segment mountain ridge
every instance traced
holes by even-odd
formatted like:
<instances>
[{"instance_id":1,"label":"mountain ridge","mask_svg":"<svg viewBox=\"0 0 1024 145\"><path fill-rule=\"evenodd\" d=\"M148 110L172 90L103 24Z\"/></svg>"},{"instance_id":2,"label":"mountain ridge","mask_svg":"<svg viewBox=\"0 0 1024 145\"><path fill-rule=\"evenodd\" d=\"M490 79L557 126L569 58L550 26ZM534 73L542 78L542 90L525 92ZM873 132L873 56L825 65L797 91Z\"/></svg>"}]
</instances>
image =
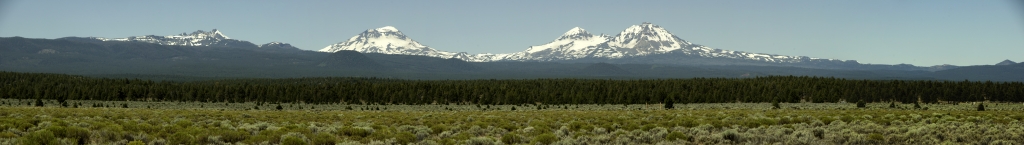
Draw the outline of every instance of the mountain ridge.
<instances>
[{"instance_id":1,"label":"mountain ridge","mask_svg":"<svg viewBox=\"0 0 1024 145\"><path fill-rule=\"evenodd\" d=\"M531 46L520 52L506 53L489 53L471 54L464 52L450 52L436 49L420 43L407 36L394 26L388 26L367 30L342 42L336 43L319 50L321 52L335 52L343 50L349 50L365 53L372 53L425 56L443 58L452 58L470 62L533 61L597 63L602 62L617 64L634 63L668 64L675 65L748 65L771 66L792 66L810 68L867 70L872 69L918 70L935 71L959 67L947 65L924 67L903 64L893 65L862 64L852 60L825 59L802 56L793 56L726 50L713 48L693 43L682 39L660 26L647 22L637 25L632 25L613 36L603 34L595 35L580 27L573 27L552 41L544 44ZM121 38L83 37L61 38L66 39L100 41L141 42L165 45L255 48L264 48L269 51L282 50L301 50L287 43L275 42L259 45L246 41L232 39L219 30L213 29L209 31L200 30L193 32L167 36L146 35Z\"/></svg>"},{"instance_id":2,"label":"mountain ridge","mask_svg":"<svg viewBox=\"0 0 1024 145\"><path fill-rule=\"evenodd\" d=\"M994 65L1010 65L1017 64L1017 63L1008 59L1005 60L1000 62Z\"/></svg>"},{"instance_id":3,"label":"mountain ridge","mask_svg":"<svg viewBox=\"0 0 1024 145\"><path fill-rule=\"evenodd\" d=\"M272 42L260 45L257 45L248 41L232 39L217 29L213 29L209 31L198 30L191 33L181 33L176 35L160 36L154 35L132 36L121 38L88 37L67 37L64 39L81 39L83 38L87 40L110 41L133 42L141 42L158 44L162 45L185 46L202 46L225 47L246 47L265 48L263 47L271 48L294 49L298 50L299 49L287 43L279 42Z\"/></svg>"},{"instance_id":4,"label":"mountain ridge","mask_svg":"<svg viewBox=\"0 0 1024 145\"><path fill-rule=\"evenodd\" d=\"M707 65L672 65L641 63L563 62L519 61L491 62L467 62L459 59L412 55L368 53L364 54L354 51L333 56L328 53L309 51L275 51L270 49L248 48L230 48L210 46L186 46L164 45L142 42L101 41L93 39L39 39L15 37L0 37L0 71L35 72L100 75L132 74L166 76L190 76L204 78L245 77L332 77L339 76L403 78L414 79L503 79L526 78L603 78L636 79L710 77L724 77L728 78L750 76L793 75L798 76L827 76L856 79L880 79L965 80L1020 81L1024 79L1016 74L1024 64L1000 66L990 65L970 66L942 71L908 71L897 69L908 65L888 65L869 70L848 70L807 68L788 66L773 66L741 65L749 62L723 58L710 59L674 54L647 55L642 58L627 58L627 61L650 62L642 59L674 58ZM740 65L726 65L714 64L723 62Z\"/></svg>"}]
</instances>

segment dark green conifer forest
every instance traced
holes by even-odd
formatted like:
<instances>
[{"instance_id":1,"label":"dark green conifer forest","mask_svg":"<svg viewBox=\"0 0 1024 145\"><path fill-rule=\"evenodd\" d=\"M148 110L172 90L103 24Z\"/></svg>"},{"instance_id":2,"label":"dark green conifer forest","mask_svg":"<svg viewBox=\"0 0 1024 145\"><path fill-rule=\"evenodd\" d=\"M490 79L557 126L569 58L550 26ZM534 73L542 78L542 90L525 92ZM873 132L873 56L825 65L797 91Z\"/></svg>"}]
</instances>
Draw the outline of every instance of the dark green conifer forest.
<instances>
[{"instance_id":1,"label":"dark green conifer forest","mask_svg":"<svg viewBox=\"0 0 1024 145\"><path fill-rule=\"evenodd\" d=\"M300 102L319 104L339 103L356 104L529 104L537 103L552 104L629 104L662 103L667 100L680 103L779 102L853 102L862 100L866 102L888 102L893 101L906 103L919 102L925 103L977 101L1024 102L1024 83L1018 82L938 81L920 80L854 80L835 78L780 76L749 78L713 78L625 80L579 79L472 80L407 80L368 78L304 78L282 79L236 79L180 82L127 79L94 78L70 75L30 73L0 72L0 98L24 99L71 100L164 101L233 102L260 102L267 103Z\"/></svg>"}]
</instances>

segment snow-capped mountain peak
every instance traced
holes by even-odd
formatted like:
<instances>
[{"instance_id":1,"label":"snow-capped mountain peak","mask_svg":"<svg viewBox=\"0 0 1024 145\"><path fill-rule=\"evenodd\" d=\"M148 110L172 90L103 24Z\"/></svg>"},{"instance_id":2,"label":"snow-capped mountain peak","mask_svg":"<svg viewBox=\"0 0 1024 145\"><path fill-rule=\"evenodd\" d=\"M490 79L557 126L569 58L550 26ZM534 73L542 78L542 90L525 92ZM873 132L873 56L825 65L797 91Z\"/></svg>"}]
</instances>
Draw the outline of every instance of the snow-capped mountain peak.
<instances>
[{"instance_id":1,"label":"snow-capped mountain peak","mask_svg":"<svg viewBox=\"0 0 1024 145\"><path fill-rule=\"evenodd\" d=\"M579 27L575 27L571 29L558 38L558 40L571 39L576 39L587 38L592 36L592 34L583 29Z\"/></svg>"},{"instance_id":2,"label":"snow-capped mountain peak","mask_svg":"<svg viewBox=\"0 0 1024 145\"><path fill-rule=\"evenodd\" d=\"M434 49L421 44L413 40L405 35L396 28L392 26L386 26L374 29L369 29L357 35L352 37L346 41L327 46L319 51L324 52L335 52L343 50L351 50L366 53L401 54L406 55L421 55L446 58L452 58L456 53L440 51Z\"/></svg>"},{"instance_id":3,"label":"snow-capped mountain peak","mask_svg":"<svg viewBox=\"0 0 1024 145\"><path fill-rule=\"evenodd\" d=\"M212 39L230 39L230 38L219 31L220 30L215 29L210 30L212 31L208 31L198 30L194 32L190 33L182 33L178 35L166 36L167 37L182 38L203 39L211 38Z\"/></svg>"},{"instance_id":4,"label":"snow-capped mountain peak","mask_svg":"<svg viewBox=\"0 0 1024 145\"><path fill-rule=\"evenodd\" d=\"M194 34L200 34L211 37L215 38L228 39L232 39L222 33L218 30L217 29L213 29L210 31L205 33L201 30L198 31L193 33Z\"/></svg>"},{"instance_id":5,"label":"snow-capped mountain peak","mask_svg":"<svg viewBox=\"0 0 1024 145\"><path fill-rule=\"evenodd\" d=\"M579 27L574 27L555 40L549 43L530 47L522 53L517 53L510 56L509 60L539 60L543 61L577 59L587 57L593 57L593 54L598 50L600 45L608 41L608 37L603 35L594 35Z\"/></svg>"},{"instance_id":6,"label":"snow-capped mountain peak","mask_svg":"<svg viewBox=\"0 0 1024 145\"><path fill-rule=\"evenodd\" d=\"M613 47L626 48L631 48L636 50L638 54L642 55L660 52L666 52L680 49L693 44L677 37L661 27L648 22L645 22L639 25L632 25L620 33L610 40L609 45Z\"/></svg>"}]
</instances>

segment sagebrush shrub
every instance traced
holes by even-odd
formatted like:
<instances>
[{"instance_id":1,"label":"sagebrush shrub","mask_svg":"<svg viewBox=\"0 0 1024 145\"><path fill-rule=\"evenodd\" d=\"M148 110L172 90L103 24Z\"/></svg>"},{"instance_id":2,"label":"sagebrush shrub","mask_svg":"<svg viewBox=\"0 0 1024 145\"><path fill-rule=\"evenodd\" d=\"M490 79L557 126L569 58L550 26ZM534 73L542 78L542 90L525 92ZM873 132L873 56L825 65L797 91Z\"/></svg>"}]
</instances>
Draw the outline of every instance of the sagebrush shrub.
<instances>
[{"instance_id":1,"label":"sagebrush shrub","mask_svg":"<svg viewBox=\"0 0 1024 145\"><path fill-rule=\"evenodd\" d=\"M733 129L729 129L729 130L724 131L720 134L723 138L724 139L729 140L733 142L740 142L742 141L742 137L741 136L737 131Z\"/></svg>"},{"instance_id":2,"label":"sagebrush shrub","mask_svg":"<svg viewBox=\"0 0 1024 145\"><path fill-rule=\"evenodd\" d=\"M488 137L474 137L468 140L467 140L465 144L470 145L493 145L495 144L494 140Z\"/></svg>"},{"instance_id":3,"label":"sagebrush shrub","mask_svg":"<svg viewBox=\"0 0 1024 145\"><path fill-rule=\"evenodd\" d=\"M339 140L333 135L326 133L321 132L313 135L313 138L311 139L312 145L333 145L339 142Z\"/></svg>"},{"instance_id":4,"label":"sagebrush shrub","mask_svg":"<svg viewBox=\"0 0 1024 145\"><path fill-rule=\"evenodd\" d=\"M680 132L672 132L666 135L666 140L673 141L680 140L688 140L689 138L684 134Z\"/></svg>"},{"instance_id":5,"label":"sagebrush shrub","mask_svg":"<svg viewBox=\"0 0 1024 145\"><path fill-rule=\"evenodd\" d=\"M242 141L250 137L250 133L244 131L240 131L229 130L225 131L222 131L218 133L221 137L221 140L225 142L232 143Z\"/></svg>"},{"instance_id":6,"label":"sagebrush shrub","mask_svg":"<svg viewBox=\"0 0 1024 145\"><path fill-rule=\"evenodd\" d=\"M340 135L349 136L366 137L372 134L371 133L370 131L363 128L357 127L345 127L338 131L342 134Z\"/></svg>"},{"instance_id":7,"label":"sagebrush shrub","mask_svg":"<svg viewBox=\"0 0 1024 145\"><path fill-rule=\"evenodd\" d=\"M399 132L395 134L394 133L394 138L397 143L402 144L406 144L411 143L417 141L417 139L415 135L409 132Z\"/></svg>"},{"instance_id":8,"label":"sagebrush shrub","mask_svg":"<svg viewBox=\"0 0 1024 145\"><path fill-rule=\"evenodd\" d=\"M551 133L543 133L545 134L536 135L538 136L534 137L533 142L536 142L531 144L539 143L544 144L550 144L558 140L557 136Z\"/></svg>"},{"instance_id":9,"label":"sagebrush shrub","mask_svg":"<svg viewBox=\"0 0 1024 145\"><path fill-rule=\"evenodd\" d=\"M195 144L195 137L184 132L177 132L169 137L167 140L169 144L175 145L180 144Z\"/></svg>"},{"instance_id":10,"label":"sagebrush shrub","mask_svg":"<svg viewBox=\"0 0 1024 145\"><path fill-rule=\"evenodd\" d=\"M128 145L147 145L142 141L132 141L127 144Z\"/></svg>"},{"instance_id":11,"label":"sagebrush shrub","mask_svg":"<svg viewBox=\"0 0 1024 145\"><path fill-rule=\"evenodd\" d=\"M521 135L513 133L505 133L501 138L502 143L511 144L526 143L525 137L524 137Z\"/></svg>"},{"instance_id":12,"label":"sagebrush shrub","mask_svg":"<svg viewBox=\"0 0 1024 145\"><path fill-rule=\"evenodd\" d=\"M56 136L51 131L45 130L41 130L33 132L21 137L19 140L19 144L26 145L54 145L61 144Z\"/></svg>"},{"instance_id":13,"label":"sagebrush shrub","mask_svg":"<svg viewBox=\"0 0 1024 145\"><path fill-rule=\"evenodd\" d=\"M281 145L308 145L307 139L303 134L294 132L290 132L286 134L281 136Z\"/></svg>"},{"instance_id":14,"label":"sagebrush shrub","mask_svg":"<svg viewBox=\"0 0 1024 145\"><path fill-rule=\"evenodd\" d=\"M876 133L872 133L868 135L868 139L870 140L879 141L884 141L884 136L882 134Z\"/></svg>"},{"instance_id":15,"label":"sagebrush shrub","mask_svg":"<svg viewBox=\"0 0 1024 145\"><path fill-rule=\"evenodd\" d=\"M52 126L46 129L52 131L57 138L70 138L76 140L76 142L81 143L85 143L89 142L90 132L89 130L83 128L77 127L66 127Z\"/></svg>"}]
</instances>

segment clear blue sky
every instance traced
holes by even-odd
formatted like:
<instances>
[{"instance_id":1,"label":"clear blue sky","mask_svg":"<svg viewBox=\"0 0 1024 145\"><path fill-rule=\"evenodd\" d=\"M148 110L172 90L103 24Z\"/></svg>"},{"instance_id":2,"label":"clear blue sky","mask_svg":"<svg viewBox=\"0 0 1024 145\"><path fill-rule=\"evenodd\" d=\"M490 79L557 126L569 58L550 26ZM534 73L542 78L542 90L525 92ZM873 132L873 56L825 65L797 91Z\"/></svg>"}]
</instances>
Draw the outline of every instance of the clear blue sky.
<instances>
[{"instance_id":1,"label":"clear blue sky","mask_svg":"<svg viewBox=\"0 0 1024 145\"><path fill-rule=\"evenodd\" d=\"M122 37L144 35L171 35L199 30L219 29L231 38L260 44L276 41L286 42L303 49L316 50L345 40L365 30L389 25L396 27L418 42L445 51L477 53L505 53L521 51L533 45L546 44L571 28L579 26L593 33L614 35L632 25L649 22L659 25L685 40L719 49L852 60L864 63L883 64L907 63L922 66L945 64L964 65L994 64L1005 59L1024 62L1024 4L1017 1L987 0L972 1L958 0L868 0L863 1L803 0L768 1L760 0L716 1L482 1L304 1L181 0L177 1L33 0L0 0L0 37L57 38L71 36Z\"/></svg>"}]
</instances>

